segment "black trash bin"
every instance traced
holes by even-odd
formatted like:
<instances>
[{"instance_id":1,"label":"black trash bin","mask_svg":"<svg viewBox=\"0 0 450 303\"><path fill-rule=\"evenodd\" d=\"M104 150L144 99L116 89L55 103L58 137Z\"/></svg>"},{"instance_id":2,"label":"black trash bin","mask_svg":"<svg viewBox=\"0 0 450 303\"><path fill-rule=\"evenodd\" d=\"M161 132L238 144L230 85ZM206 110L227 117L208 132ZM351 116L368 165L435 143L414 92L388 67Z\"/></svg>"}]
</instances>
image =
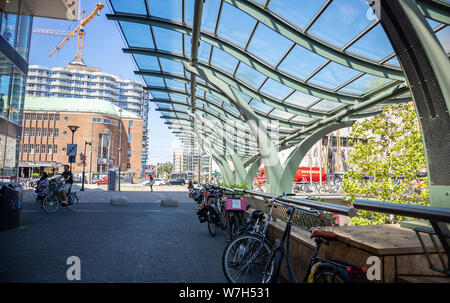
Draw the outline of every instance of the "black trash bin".
<instances>
[{"instance_id":1,"label":"black trash bin","mask_svg":"<svg viewBox=\"0 0 450 303\"><path fill-rule=\"evenodd\" d=\"M23 189L16 183L0 183L0 231L4 231L18 227L21 223L21 216L23 193Z\"/></svg>"}]
</instances>

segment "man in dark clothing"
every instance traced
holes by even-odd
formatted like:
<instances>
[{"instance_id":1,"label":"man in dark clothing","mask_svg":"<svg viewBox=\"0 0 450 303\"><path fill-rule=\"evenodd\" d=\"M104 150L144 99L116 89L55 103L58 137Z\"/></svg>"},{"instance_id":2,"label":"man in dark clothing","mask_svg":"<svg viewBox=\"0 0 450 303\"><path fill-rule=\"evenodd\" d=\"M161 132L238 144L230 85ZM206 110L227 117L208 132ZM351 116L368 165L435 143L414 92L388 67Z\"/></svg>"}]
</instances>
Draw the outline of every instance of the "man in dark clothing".
<instances>
[{"instance_id":1,"label":"man in dark clothing","mask_svg":"<svg viewBox=\"0 0 450 303\"><path fill-rule=\"evenodd\" d=\"M73 182L73 177L72 173L69 169L69 167L68 165L64 165L64 171L61 176L58 180L64 179L64 185L61 189L60 193L63 200L63 203L61 204L67 204L68 202L68 194L72 186Z\"/></svg>"}]
</instances>

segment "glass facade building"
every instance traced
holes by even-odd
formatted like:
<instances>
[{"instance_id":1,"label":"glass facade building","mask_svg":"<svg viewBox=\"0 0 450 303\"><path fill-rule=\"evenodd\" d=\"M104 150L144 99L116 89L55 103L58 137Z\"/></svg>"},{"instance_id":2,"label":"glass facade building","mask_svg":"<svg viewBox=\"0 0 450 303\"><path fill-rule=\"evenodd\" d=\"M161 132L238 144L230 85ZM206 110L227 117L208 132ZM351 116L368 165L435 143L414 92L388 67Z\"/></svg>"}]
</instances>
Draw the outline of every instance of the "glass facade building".
<instances>
[{"instance_id":1,"label":"glass facade building","mask_svg":"<svg viewBox=\"0 0 450 303\"><path fill-rule=\"evenodd\" d=\"M55 0L46 1L44 6L39 0L23 0L5 1L1 0L0 3L0 182L6 182L16 180L18 172L18 164L20 145L20 141L22 130L22 121L25 92L26 78L28 71L28 61L33 20L33 16L71 20L76 19L76 16L69 16L67 8L62 1ZM74 1L75 7L75 15L77 15L78 7L78 1Z\"/></svg>"}]
</instances>

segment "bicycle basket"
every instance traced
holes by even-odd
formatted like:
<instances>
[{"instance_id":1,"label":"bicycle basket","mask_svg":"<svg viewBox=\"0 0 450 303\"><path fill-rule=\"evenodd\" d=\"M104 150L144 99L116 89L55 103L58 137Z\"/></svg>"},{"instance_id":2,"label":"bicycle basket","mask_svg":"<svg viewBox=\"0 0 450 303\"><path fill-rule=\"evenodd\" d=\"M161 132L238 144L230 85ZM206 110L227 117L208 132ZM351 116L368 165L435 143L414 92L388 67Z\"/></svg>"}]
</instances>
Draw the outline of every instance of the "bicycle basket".
<instances>
[{"instance_id":1,"label":"bicycle basket","mask_svg":"<svg viewBox=\"0 0 450 303\"><path fill-rule=\"evenodd\" d=\"M228 211L245 211L246 209L246 201L245 199L237 198L227 198L225 202L225 209Z\"/></svg>"}]
</instances>

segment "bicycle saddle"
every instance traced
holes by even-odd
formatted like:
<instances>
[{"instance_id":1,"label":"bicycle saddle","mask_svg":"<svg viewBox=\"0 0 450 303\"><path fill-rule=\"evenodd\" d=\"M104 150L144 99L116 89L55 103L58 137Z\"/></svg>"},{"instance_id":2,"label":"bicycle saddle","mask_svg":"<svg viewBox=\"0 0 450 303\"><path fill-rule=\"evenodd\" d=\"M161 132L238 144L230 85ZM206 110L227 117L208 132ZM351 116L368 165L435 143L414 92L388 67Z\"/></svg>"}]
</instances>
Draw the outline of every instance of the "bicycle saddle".
<instances>
[{"instance_id":1,"label":"bicycle saddle","mask_svg":"<svg viewBox=\"0 0 450 303\"><path fill-rule=\"evenodd\" d=\"M326 231L319 229L315 228L311 228L311 238L314 238L319 237L330 241L335 240L337 236L336 235L334 232L330 231Z\"/></svg>"},{"instance_id":2,"label":"bicycle saddle","mask_svg":"<svg viewBox=\"0 0 450 303\"><path fill-rule=\"evenodd\" d=\"M259 218L260 219L262 219L264 215L264 212L263 212L259 210L256 210L252 212L251 215L251 219L254 219L255 220Z\"/></svg>"}]
</instances>

